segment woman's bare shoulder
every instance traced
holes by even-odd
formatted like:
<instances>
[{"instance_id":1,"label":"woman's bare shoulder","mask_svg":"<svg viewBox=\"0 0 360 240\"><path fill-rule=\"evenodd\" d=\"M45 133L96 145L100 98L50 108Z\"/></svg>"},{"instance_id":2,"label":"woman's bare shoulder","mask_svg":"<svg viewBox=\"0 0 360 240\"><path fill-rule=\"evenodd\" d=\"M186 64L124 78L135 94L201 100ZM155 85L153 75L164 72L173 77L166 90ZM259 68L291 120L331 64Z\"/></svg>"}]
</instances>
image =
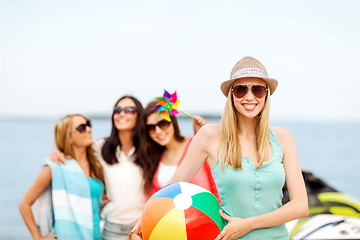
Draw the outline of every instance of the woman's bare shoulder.
<instances>
[{"instance_id":1,"label":"woman's bare shoulder","mask_svg":"<svg viewBox=\"0 0 360 240\"><path fill-rule=\"evenodd\" d=\"M200 129L198 133L196 134L199 134L204 137L214 137L219 136L220 132L220 128L218 124L207 124L200 128Z\"/></svg>"},{"instance_id":2,"label":"woman's bare shoulder","mask_svg":"<svg viewBox=\"0 0 360 240\"><path fill-rule=\"evenodd\" d=\"M288 129L281 127L271 127L271 128L274 132L280 142L283 147L288 145L291 146L294 142L294 138L292 134Z\"/></svg>"},{"instance_id":3,"label":"woman's bare shoulder","mask_svg":"<svg viewBox=\"0 0 360 240\"><path fill-rule=\"evenodd\" d=\"M274 132L278 138L285 138L292 137L292 135L290 131L288 129L281 127L275 126L277 127L271 127L271 128Z\"/></svg>"}]
</instances>

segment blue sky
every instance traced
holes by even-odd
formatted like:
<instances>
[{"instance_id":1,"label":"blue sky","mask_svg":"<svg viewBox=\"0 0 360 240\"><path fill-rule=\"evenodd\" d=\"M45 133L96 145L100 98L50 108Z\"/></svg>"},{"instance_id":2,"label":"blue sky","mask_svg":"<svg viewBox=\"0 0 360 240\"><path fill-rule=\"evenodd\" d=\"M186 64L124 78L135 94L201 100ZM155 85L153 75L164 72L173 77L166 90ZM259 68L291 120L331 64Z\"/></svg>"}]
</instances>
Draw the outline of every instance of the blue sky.
<instances>
[{"instance_id":1,"label":"blue sky","mask_svg":"<svg viewBox=\"0 0 360 240\"><path fill-rule=\"evenodd\" d=\"M272 97L271 114L273 119L346 120L360 120L359 67L360 45L360 1L325 0L313 1L308 0L272 1L241 0L221 1L162 0L132 1L113 0L105 1L62 1L34 0L30 1L0 0L0 82L0 116L8 115L55 116L73 112L109 114L115 101L124 94L134 95L145 104L155 97L162 95L164 89L178 92L178 96L182 101L180 108L194 114L221 113L226 100L219 88L221 82L228 79L233 65L244 56L250 55L259 59L266 67L270 76L279 80L279 87Z\"/></svg>"}]
</instances>

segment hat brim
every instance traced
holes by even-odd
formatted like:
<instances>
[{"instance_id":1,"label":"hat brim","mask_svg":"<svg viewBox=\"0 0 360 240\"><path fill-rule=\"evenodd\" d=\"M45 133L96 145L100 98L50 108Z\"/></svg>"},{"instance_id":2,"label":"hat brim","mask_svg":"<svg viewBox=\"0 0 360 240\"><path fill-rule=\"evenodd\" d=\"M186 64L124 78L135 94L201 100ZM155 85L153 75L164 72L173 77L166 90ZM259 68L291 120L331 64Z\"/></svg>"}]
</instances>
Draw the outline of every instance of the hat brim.
<instances>
[{"instance_id":1,"label":"hat brim","mask_svg":"<svg viewBox=\"0 0 360 240\"><path fill-rule=\"evenodd\" d=\"M234 79L228 80L222 83L221 86L221 90L226 97L228 96L228 91L229 93L230 88L235 81L239 79L246 78L259 78L265 81L270 90L270 94L271 96L276 89L278 84L278 82L276 79L270 78L263 78L255 76L245 76L247 77L242 77Z\"/></svg>"}]
</instances>

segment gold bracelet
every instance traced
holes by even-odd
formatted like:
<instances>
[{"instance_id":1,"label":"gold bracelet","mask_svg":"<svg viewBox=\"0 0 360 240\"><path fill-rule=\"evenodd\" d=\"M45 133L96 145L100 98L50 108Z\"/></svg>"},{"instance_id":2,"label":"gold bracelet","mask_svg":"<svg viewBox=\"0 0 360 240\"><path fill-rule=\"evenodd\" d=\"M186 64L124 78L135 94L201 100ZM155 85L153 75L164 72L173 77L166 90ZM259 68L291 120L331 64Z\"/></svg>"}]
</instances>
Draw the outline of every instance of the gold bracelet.
<instances>
[{"instance_id":1,"label":"gold bracelet","mask_svg":"<svg viewBox=\"0 0 360 240\"><path fill-rule=\"evenodd\" d=\"M141 237L142 237L142 235L141 231L138 231L137 233L136 229L133 229L129 231L128 238L130 240L131 238L131 234L135 233L137 235Z\"/></svg>"}]
</instances>

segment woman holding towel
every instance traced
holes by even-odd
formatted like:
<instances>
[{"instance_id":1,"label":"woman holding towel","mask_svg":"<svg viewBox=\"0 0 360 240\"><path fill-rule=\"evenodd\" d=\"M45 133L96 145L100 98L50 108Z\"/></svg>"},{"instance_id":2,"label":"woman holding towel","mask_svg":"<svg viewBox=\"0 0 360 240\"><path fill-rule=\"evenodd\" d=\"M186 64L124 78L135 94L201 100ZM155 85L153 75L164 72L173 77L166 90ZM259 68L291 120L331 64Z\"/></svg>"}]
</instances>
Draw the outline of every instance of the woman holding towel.
<instances>
[{"instance_id":1,"label":"woman holding towel","mask_svg":"<svg viewBox=\"0 0 360 240\"><path fill-rule=\"evenodd\" d=\"M20 212L34 240L35 239L57 239L62 240L75 239L90 239L101 240L100 227L99 202L104 192L104 180L102 167L95 156L92 146L93 141L90 120L79 114L70 114L60 119L55 126L55 141L57 149L66 156L65 164L61 165L52 162L47 163L25 195L22 200L19 207ZM48 236L43 236L35 222L31 207L35 201L50 185L51 187L53 218L53 230Z\"/></svg>"}]
</instances>

